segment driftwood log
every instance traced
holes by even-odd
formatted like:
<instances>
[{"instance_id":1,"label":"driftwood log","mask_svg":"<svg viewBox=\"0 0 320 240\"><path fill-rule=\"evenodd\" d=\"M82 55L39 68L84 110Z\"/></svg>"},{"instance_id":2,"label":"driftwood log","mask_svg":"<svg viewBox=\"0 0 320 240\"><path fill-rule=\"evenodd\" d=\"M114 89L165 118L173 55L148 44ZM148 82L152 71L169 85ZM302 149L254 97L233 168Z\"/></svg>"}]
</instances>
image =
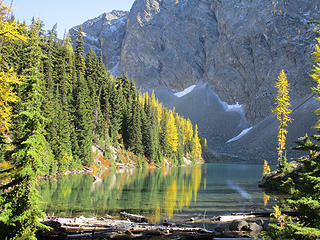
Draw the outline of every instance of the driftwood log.
<instances>
[{"instance_id":1,"label":"driftwood log","mask_svg":"<svg viewBox=\"0 0 320 240\"><path fill-rule=\"evenodd\" d=\"M270 211L265 211L267 212L255 212L237 213L231 213L231 215L217 216L213 217L212 220L212 221L219 222L228 222L238 220L243 220L253 218L260 218L262 217L269 218L271 213L274 213ZM298 215L294 212L290 212L284 211L283 213L289 216L290 216L294 217Z\"/></svg>"},{"instance_id":2,"label":"driftwood log","mask_svg":"<svg viewBox=\"0 0 320 240\"><path fill-rule=\"evenodd\" d=\"M194 227L163 226L165 225L152 225L147 223L139 222L139 223L126 220L121 220L103 219L79 217L80 218L63 218L47 219L43 221L43 224L49 226L53 229L50 231L39 232L37 235L38 239L80 239L100 237L111 239L125 239L129 237L130 239L139 238L139 239L144 238L148 239L147 236L164 235L168 236L177 234L187 236L195 236L201 238L207 236L214 237L213 232L202 228ZM121 214L127 218L132 218L131 214L126 213L125 215ZM146 218L133 218L139 220L146 220ZM144 216L134 215L133 216L143 217Z\"/></svg>"},{"instance_id":3,"label":"driftwood log","mask_svg":"<svg viewBox=\"0 0 320 240\"><path fill-rule=\"evenodd\" d=\"M146 217L145 217L141 215L137 215L124 212L120 212L120 214L123 218L128 219L135 222L141 223L146 222L147 224L148 220Z\"/></svg>"}]
</instances>

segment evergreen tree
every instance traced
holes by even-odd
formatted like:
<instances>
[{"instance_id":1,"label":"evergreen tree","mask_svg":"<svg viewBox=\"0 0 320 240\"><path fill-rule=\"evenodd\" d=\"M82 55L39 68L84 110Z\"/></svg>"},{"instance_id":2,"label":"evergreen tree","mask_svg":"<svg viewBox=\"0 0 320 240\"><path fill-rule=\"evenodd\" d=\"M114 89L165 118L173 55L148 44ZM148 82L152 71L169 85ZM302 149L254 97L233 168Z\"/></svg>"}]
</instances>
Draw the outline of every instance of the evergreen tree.
<instances>
[{"instance_id":1,"label":"evergreen tree","mask_svg":"<svg viewBox=\"0 0 320 240\"><path fill-rule=\"evenodd\" d=\"M134 100L133 104L131 121L128 127L128 132L129 140L128 138L129 150L131 151L138 155L142 155L143 153L142 140L141 120L140 114L143 110L137 100Z\"/></svg>"},{"instance_id":2,"label":"evergreen tree","mask_svg":"<svg viewBox=\"0 0 320 240\"><path fill-rule=\"evenodd\" d=\"M85 79L82 74L79 74L77 89L77 102L76 121L76 125L77 138L79 146L80 152L77 153L83 164L90 166L92 162L93 158L92 152L93 136L93 128L92 113L90 103L91 105L89 90Z\"/></svg>"},{"instance_id":3,"label":"evergreen tree","mask_svg":"<svg viewBox=\"0 0 320 240\"><path fill-rule=\"evenodd\" d=\"M24 70L25 81L21 87L21 91L24 97L22 105L23 110L16 117L16 121L20 121L21 125L21 133L18 138L14 139L13 143L15 147L10 154L10 156L16 169L12 177L12 181L2 187L0 201L0 205L3 210L0 214L0 221L5 225L1 230L1 236L6 236L13 239L35 239L34 234L37 229L44 226L40 223L39 219L43 214L39 207L38 193L36 189L37 176L44 172L52 160L52 154L44 136L45 119L41 110L43 99L40 84L42 76L39 70L40 66L41 52L39 34L39 22L34 21L29 32L30 38L24 52L28 61Z\"/></svg>"},{"instance_id":4,"label":"evergreen tree","mask_svg":"<svg viewBox=\"0 0 320 240\"><path fill-rule=\"evenodd\" d=\"M75 67L77 71L77 75L79 75L81 73L83 76L85 73L85 66L84 49L83 34L82 30L82 26L80 26L77 32L76 44L75 51Z\"/></svg>"},{"instance_id":5,"label":"evergreen tree","mask_svg":"<svg viewBox=\"0 0 320 240\"><path fill-rule=\"evenodd\" d=\"M90 94L90 90L88 86L87 82L85 78L85 69L86 69L84 57L84 45L82 35L82 27L79 27L76 43L75 59L77 82L75 89L75 99L76 107L75 118L74 118L77 137L79 147L78 152L74 153L78 156L83 164L87 165L91 165L93 160L92 148L93 140L93 130L92 107L92 100Z\"/></svg>"},{"instance_id":6,"label":"evergreen tree","mask_svg":"<svg viewBox=\"0 0 320 240\"><path fill-rule=\"evenodd\" d=\"M99 109L97 105L98 101L98 72L99 68L96 55L94 51L90 48L85 61L86 65L85 76L90 93L90 97L92 101L91 106L93 115ZM97 118L96 121L98 121Z\"/></svg>"},{"instance_id":7,"label":"evergreen tree","mask_svg":"<svg viewBox=\"0 0 320 240\"><path fill-rule=\"evenodd\" d=\"M63 78L62 79L62 97L64 113L69 117L69 124L70 128L65 131L69 131L70 135L70 142L72 153L73 160L71 166L72 169L76 169L81 167L81 161L78 155L80 150L77 137L76 126L76 114L77 98L76 96L77 76L75 68L75 55L72 46L70 34L69 33L65 35L63 42L63 52L64 50L63 66L65 66L62 73Z\"/></svg>"},{"instance_id":8,"label":"evergreen tree","mask_svg":"<svg viewBox=\"0 0 320 240\"><path fill-rule=\"evenodd\" d=\"M168 140L168 132L167 128L168 124L168 114L165 113L163 109L161 124L160 135L160 148L163 155L168 156L170 152L170 148Z\"/></svg>"},{"instance_id":9,"label":"evergreen tree","mask_svg":"<svg viewBox=\"0 0 320 240\"><path fill-rule=\"evenodd\" d=\"M110 116L110 135L113 139L115 142L117 139L117 134L120 132L122 124L122 117L123 119L122 111L123 113L122 106L122 96L120 92L116 89L115 84L114 82L110 82L109 95Z\"/></svg>"},{"instance_id":10,"label":"evergreen tree","mask_svg":"<svg viewBox=\"0 0 320 240\"><path fill-rule=\"evenodd\" d=\"M153 123L152 114L150 105L146 102L145 103L145 110L141 109L141 113L142 133L142 141L144 149L145 156L149 159L153 161L155 158L155 137L153 136L154 132L152 131Z\"/></svg>"}]
</instances>

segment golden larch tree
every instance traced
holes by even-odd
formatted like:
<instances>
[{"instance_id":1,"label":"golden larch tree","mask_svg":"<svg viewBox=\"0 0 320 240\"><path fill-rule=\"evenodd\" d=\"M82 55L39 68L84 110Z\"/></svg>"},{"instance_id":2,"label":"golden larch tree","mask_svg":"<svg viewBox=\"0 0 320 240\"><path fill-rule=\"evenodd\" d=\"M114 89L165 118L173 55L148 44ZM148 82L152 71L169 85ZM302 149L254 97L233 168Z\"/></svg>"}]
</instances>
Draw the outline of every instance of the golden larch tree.
<instances>
[{"instance_id":1,"label":"golden larch tree","mask_svg":"<svg viewBox=\"0 0 320 240\"><path fill-rule=\"evenodd\" d=\"M9 68L5 61L2 58L1 49L2 51L2 45L4 40L19 40L26 41L27 37L20 32L24 32L25 28L20 25L16 23L15 19L7 20L9 14L11 9L5 6L2 0L0 0L0 132L4 132L9 128L12 108L10 104L11 104L19 100L14 90L14 85L20 84L22 79L14 72L13 68Z\"/></svg>"},{"instance_id":2,"label":"golden larch tree","mask_svg":"<svg viewBox=\"0 0 320 240\"><path fill-rule=\"evenodd\" d=\"M278 90L276 101L276 107L273 111L276 115L276 116L280 123L278 127L278 144L277 148L278 156L278 163L281 165L283 162L283 153L285 149L286 137L286 136L288 132L285 127L287 127L289 122L293 122L289 115L293 112L290 108L289 85L286 74L285 74L284 70L282 70L277 80L275 85Z\"/></svg>"},{"instance_id":3,"label":"golden larch tree","mask_svg":"<svg viewBox=\"0 0 320 240\"><path fill-rule=\"evenodd\" d=\"M315 63L313 66L313 73L311 76L317 84L317 86L312 90L318 94L316 99L317 99L318 102L320 102L320 37L318 37L317 39L316 37L317 43L315 47L315 50L312 54L312 59L313 59ZM320 127L320 116L319 118L320 112L320 108L319 108L314 112L318 115L318 119L314 127L319 129ZM317 30L318 34L320 34L320 29Z\"/></svg>"},{"instance_id":4,"label":"golden larch tree","mask_svg":"<svg viewBox=\"0 0 320 240\"><path fill-rule=\"evenodd\" d=\"M186 141L191 141L193 136L193 127L190 119L187 120L186 129Z\"/></svg>"},{"instance_id":5,"label":"golden larch tree","mask_svg":"<svg viewBox=\"0 0 320 240\"><path fill-rule=\"evenodd\" d=\"M198 135L198 127L199 126L195 125L194 135L192 143L193 143L192 146L192 157L195 159L201 159L202 152L201 148L200 139Z\"/></svg>"},{"instance_id":6,"label":"golden larch tree","mask_svg":"<svg viewBox=\"0 0 320 240\"><path fill-rule=\"evenodd\" d=\"M172 110L170 110L168 114L169 114L167 125L167 139L170 147L173 152L177 152L178 142L178 135L177 126L176 126L174 114Z\"/></svg>"}]
</instances>

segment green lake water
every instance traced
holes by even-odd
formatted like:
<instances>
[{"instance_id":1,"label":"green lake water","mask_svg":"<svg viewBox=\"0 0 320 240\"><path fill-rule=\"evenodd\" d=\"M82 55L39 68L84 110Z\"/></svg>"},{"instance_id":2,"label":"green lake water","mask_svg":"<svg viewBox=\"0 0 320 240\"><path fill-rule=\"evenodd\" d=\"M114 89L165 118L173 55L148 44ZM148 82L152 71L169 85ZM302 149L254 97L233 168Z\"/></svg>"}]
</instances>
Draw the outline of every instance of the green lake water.
<instances>
[{"instance_id":1,"label":"green lake water","mask_svg":"<svg viewBox=\"0 0 320 240\"><path fill-rule=\"evenodd\" d=\"M270 201L266 204L266 198L262 190L258 188L257 184L262 172L262 166L256 165L234 164L204 164L193 166L156 169L110 169L100 174L101 181L95 182L93 175L71 175L47 180L40 183L39 187L43 210L48 214L62 217L89 216L102 216L106 214L117 216L121 211L148 216L151 222L158 222L164 219L175 220L185 220L191 217L204 217L208 218L233 212L270 210Z\"/></svg>"}]
</instances>

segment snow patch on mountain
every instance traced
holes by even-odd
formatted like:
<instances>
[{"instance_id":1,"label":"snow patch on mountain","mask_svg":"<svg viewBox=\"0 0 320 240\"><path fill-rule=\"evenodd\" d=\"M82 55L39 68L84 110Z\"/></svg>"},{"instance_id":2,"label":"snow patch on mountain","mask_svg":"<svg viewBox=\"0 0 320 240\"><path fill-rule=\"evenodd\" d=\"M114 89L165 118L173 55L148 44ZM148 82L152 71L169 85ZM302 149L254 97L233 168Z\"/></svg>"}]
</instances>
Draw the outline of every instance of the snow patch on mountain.
<instances>
[{"instance_id":1,"label":"snow patch on mountain","mask_svg":"<svg viewBox=\"0 0 320 240\"><path fill-rule=\"evenodd\" d=\"M177 92L173 94L178 97L179 98L180 98L188 94L192 91L193 91L193 90L196 86L197 85L193 85L189 87L180 92Z\"/></svg>"},{"instance_id":2,"label":"snow patch on mountain","mask_svg":"<svg viewBox=\"0 0 320 240\"><path fill-rule=\"evenodd\" d=\"M237 102L234 104L229 105L228 103L223 101L219 96L219 95L215 93L214 88L215 87L211 86L211 90L212 92L217 98L220 103L223 107L225 111L230 112L238 112L244 118L245 118L244 109L244 105L240 104Z\"/></svg>"},{"instance_id":3,"label":"snow patch on mountain","mask_svg":"<svg viewBox=\"0 0 320 240\"><path fill-rule=\"evenodd\" d=\"M242 131L240 134L233 138L229 139L226 143L228 143L233 142L238 140L249 132L253 127L248 127L250 128L247 128L243 130Z\"/></svg>"}]
</instances>

